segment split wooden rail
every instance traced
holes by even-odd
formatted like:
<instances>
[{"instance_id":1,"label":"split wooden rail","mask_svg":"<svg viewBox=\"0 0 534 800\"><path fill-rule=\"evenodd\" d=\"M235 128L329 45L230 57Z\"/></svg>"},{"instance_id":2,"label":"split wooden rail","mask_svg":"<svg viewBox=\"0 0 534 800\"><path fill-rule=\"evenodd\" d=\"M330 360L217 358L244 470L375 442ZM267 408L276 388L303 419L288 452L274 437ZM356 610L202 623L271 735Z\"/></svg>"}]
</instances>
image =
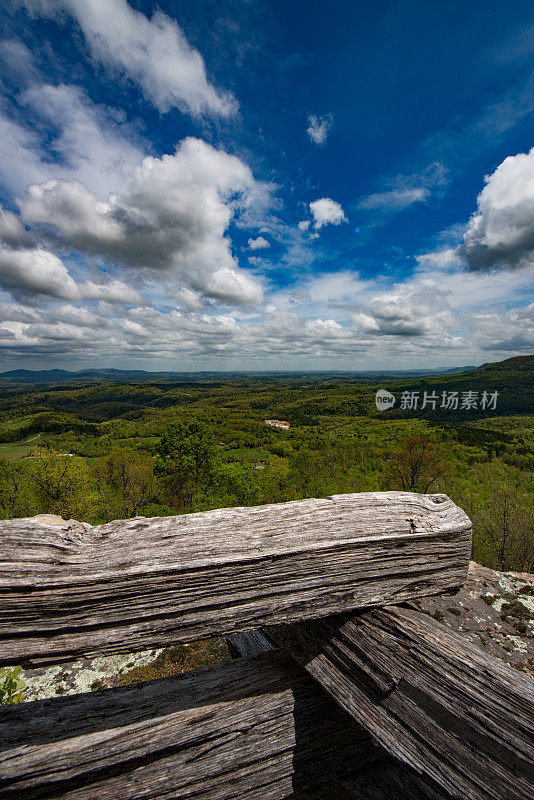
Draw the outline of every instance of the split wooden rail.
<instances>
[{"instance_id":1,"label":"split wooden rail","mask_svg":"<svg viewBox=\"0 0 534 800\"><path fill-rule=\"evenodd\" d=\"M324 798L522 800L533 797L534 682L408 606L412 599L459 588L466 578L471 544L471 522L444 494L368 493L154 519L135 518L94 527L73 522L54 527L28 519L0 523L0 664L38 666L175 644L213 636L227 636L235 661L136 686L0 708L0 798L65 798L69 800L159 798L271 800Z\"/></svg>"}]
</instances>

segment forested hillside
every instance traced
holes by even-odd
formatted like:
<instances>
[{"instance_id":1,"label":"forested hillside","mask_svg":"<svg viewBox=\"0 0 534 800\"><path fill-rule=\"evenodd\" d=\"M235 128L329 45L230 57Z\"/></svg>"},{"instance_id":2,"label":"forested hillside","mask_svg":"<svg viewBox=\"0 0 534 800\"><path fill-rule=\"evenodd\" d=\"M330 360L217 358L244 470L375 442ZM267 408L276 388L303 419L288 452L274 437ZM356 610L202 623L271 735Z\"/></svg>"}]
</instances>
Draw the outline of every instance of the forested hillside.
<instances>
[{"instance_id":1,"label":"forested hillside","mask_svg":"<svg viewBox=\"0 0 534 800\"><path fill-rule=\"evenodd\" d=\"M131 376L114 381L108 372L102 380L66 374L14 374L2 377L0 391L0 512L4 518L50 512L94 523L137 515L156 516L227 506L257 504L347 492L404 489L412 491L443 491L468 512L475 523L474 558L492 568L534 571L534 384L534 356L510 359L460 374L374 378L358 375L193 375ZM384 413L376 410L375 393L380 387L396 396L395 406ZM290 430L275 429L264 422L270 418L290 421ZM457 407L448 399L457 392Z\"/></svg>"}]
</instances>

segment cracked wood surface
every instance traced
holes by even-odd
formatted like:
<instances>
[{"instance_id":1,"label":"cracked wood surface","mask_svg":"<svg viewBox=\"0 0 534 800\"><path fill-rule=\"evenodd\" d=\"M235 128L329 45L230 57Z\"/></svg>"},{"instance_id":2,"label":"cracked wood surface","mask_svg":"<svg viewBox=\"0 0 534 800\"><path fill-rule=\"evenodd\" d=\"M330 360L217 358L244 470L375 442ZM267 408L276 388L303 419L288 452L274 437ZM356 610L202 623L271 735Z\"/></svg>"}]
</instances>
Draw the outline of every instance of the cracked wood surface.
<instances>
[{"instance_id":1,"label":"cracked wood surface","mask_svg":"<svg viewBox=\"0 0 534 800\"><path fill-rule=\"evenodd\" d=\"M331 780L325 780L322 785L314 787L314 793L302 798L302 800L383 800L445 800L451 800L451 795L426 776L424 780L412 768L392 758L381 746L376 743L378 758L377 762L337 778L330 776ZM255 631L230 635L227 639L228 648L235 658L276 651L276 647L262 631Z\"/></svg>"},{"instance_id":2,"label":"cracked wood surface","mask_svg":"<svg viewBox=\"0 0 534 800\"><path fill-rule=\"evenodd\" d=\"M410 608L389 607L350 615L339 615L326 619L265 628L268 638L288 651L327 692L391 754L423 775L428 776L455 798L474 800L530 800L534 795L534 681L430 618Z\"/></svg>"},{"instance_id":3,"label":"cracked wood surface","mask_svg":"<svg viewBox=\"0 0 534 800\"><path fill-rule=\"evenodd\" d=\"M371 739L288 655L279 650L135 686L0 708L0 799L35 800L39 798L77 800L136 800L141 798L223 800L230 797L245 800L281 800L326 778L345 775L350 767L362 769L379 758L382 751L373 744Z\"/></svg>"},{"instance_id":4,"label":"cracked wood surface","mask_svg":"<svg viewBox=\"0 0 534 800\"><path fill-rule=\"evenodd\" d=\"M148 649L239 631L254 630L264 625L326 616L333 613L406 600L461 586L467 573L471 541L471 523L466 514L444 495L421 495L399 491L342 495L266 506L227 509L163 518L134 518L93 527L72 521L56 527L27 519L0 522L0 664L44 665L82 658Z\"/></svg>"}]
</instances>

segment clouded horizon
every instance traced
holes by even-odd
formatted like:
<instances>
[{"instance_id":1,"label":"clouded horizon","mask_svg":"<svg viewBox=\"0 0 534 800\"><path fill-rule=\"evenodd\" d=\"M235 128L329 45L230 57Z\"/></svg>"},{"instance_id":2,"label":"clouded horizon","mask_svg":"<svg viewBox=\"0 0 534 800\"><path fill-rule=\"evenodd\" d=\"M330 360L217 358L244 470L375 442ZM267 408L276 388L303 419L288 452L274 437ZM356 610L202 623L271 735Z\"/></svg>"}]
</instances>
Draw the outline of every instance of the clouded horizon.
<instances>
[{"instance_id":1,"label":"clouded horizon","mask_svg":"<svg viewBox=\"0 0 534 800\"><path fill-rule=\"evenodd\" d=\"M120 0L7 0L0 33L0 370L107 367L156 370L340 370L442 368L493 361L534 351L534 11L530 3L514 0L492 10L477 0L461 10L446 2L309 3L250 0L189 0L155 3Z\"/></svg>"}]
</instances>

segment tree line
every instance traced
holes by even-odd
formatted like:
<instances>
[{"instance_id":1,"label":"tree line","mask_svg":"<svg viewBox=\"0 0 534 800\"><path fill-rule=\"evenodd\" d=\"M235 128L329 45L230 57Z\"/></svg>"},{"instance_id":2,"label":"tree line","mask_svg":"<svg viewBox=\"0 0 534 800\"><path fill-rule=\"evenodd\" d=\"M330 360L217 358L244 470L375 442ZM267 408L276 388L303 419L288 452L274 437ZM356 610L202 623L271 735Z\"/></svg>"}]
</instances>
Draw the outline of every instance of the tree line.
<instances>
[{"instance_id":1,"label":"tree line","mask_svg":"<svg viewBox=\"0 0 534 800\"><path fill-rule=\"evenodd\" d=\"M59 453L48 447L36 447L29 458L19 461L0 460L0 514L5 519L47 512L96 524L114 519L177 514L229 506L252 505L356 491L395 490L426 492L443 491L467 511L474 523L473 558L483 564L501 570L534 571L534 509L529 475L493 457L487 462L468 464L451 458L449 445L414 431L398 441L382 441L379 446L359 437L314 431L294 445L282 440L270 447L268 463L255 466L252 462L229 459L211 426L193 417L190 421L177 420L168 425L153 451L122 443L112 445L106 454L93 459Z\"/></svg>"}]
</instances>

